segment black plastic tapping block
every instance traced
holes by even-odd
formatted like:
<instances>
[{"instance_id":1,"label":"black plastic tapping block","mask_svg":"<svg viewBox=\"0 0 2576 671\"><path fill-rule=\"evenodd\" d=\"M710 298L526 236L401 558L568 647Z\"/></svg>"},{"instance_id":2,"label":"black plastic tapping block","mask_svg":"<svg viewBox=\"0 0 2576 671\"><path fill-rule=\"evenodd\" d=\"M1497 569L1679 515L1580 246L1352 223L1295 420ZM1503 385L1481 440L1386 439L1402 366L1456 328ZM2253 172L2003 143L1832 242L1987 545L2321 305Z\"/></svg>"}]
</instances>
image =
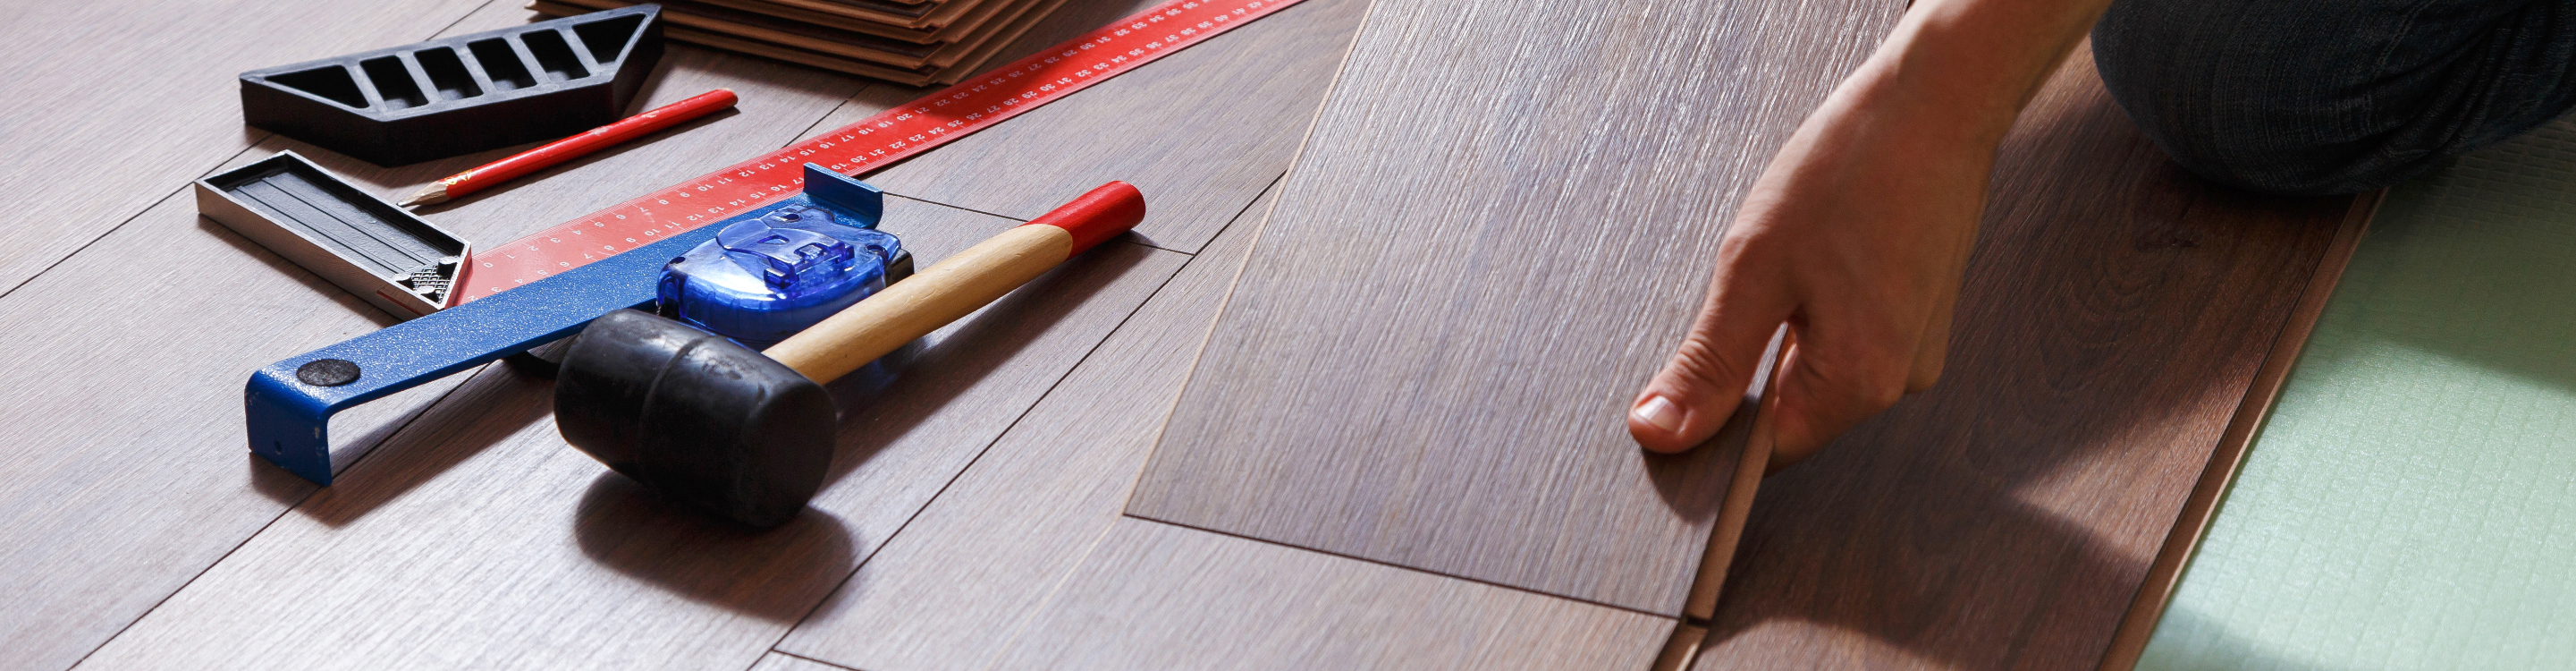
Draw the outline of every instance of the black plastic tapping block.
<instances>
[{"instance_id":1,"label":"black plastic tapping block","mask_svg":"<svg viewBox=\"0 0 2576 671\"><path fill-rule=\"evenodd\" d=\"M664 50L659 5L647 4L243 73L240 78L244 115L248 124L380 165L400 165L575 134L619 119Z\"/></svg>"}]
</instances>

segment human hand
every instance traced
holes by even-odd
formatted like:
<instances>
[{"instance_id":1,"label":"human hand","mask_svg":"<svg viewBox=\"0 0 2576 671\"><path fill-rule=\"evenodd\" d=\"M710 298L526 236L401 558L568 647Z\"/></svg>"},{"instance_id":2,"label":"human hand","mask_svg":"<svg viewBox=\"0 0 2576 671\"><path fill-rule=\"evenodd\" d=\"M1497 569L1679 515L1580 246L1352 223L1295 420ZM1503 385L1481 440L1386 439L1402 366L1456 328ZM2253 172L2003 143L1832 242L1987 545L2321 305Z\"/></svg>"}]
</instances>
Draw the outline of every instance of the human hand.
<instances>
[{"instance_id":1,"label":"human hand","mask_svg":"<svg viewBox=\"0 0 2576 671\"><path fill-rule=\"evenodd\" d=\"M1807 118L1749 191L1721 242L1715 274L1697 320L1669 363L1640 392L1627 419L1637 443L1657 452L1682 452L1710 439L1735 410L1775 332L1785 323L1791 331L1769 392L1776 395L1772 469L1785 468L1906 394L1928 389L1940 375L1960 278L1982 213L1996 142L2012 117L2007 110L2000 124L1968 114L1942 114L1936 100L1907 91L1886 68L1863 69Z\"/></svg>"}]
</instances>

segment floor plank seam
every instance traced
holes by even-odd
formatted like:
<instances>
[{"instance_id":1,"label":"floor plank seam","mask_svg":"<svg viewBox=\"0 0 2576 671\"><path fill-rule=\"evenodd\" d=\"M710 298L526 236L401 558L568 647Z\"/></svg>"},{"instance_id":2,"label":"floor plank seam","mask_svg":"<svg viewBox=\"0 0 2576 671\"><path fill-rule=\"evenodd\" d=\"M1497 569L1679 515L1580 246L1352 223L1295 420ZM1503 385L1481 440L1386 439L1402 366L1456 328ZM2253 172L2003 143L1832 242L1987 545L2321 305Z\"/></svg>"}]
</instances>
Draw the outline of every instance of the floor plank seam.
<instances>
[{"instance_id":1,"label":"floor plank seam","mask_svg":"<svg viewBox=\"0 0 2576 671\"><path fill-rule=\"evenodd\" d=\"M887 191L886 195L893 196L927 204L979 214L1024 223L1030 220L1004 214L953 204Z\"/></svg>"},{"instance_id":2,"label":"floor plank seam","mask_svg":"<svg viewBox=\"0 0 2576 671\"><path fill-rule=\"evenodd\" d=\"M836 583L830 592L837 592L881 551L901 537L902 533L961 478L978 464L989 450L1011 434L1027 416L1046 401L1068 379L1085 364L1149 305L1200 259L1198 255L1166 249L1189 257L1158 285L1110 330L1096 342L1045 391L1025 408L1001 431L978 450L977 454L947 480L932 496L916 509L881 542L856 564L840 583ZM1242 216L1276 184L1279 177L1274 177L1271 183L1258 192L1223 226L1210 236L1211 240L1240 223ZM795 626L788 627L768 648L781 654L792 654L779 650L779 646L809 619L824 603L818 602L798 618ZM938 206L969 211L974 210L906 196L906 199ZM1138 244L1155 250L1164 248Z\"/></svg>"},{"instance_id":3,"label":"floor plank seam","mask_svg":"<svg viewBox=\"0 0 2576 671\"><path fill-rule=\"evenodd\" d=\"M133 627L212 570L225 562L233 554L262 535L279 520L293 513L327 488L317 487L283 508L257 530L243 538L214 561L207 564L178 587L163 595L153 606L126 623L114 634L103 640L66 669L75 669L98 651L105 648ZM367 458L375 455L376 448L391 442L427 414L429 409L444 401L467 384L461 383L443 392L422 406L393 431L386 434L342 470L355 468ZM467 383L492 365L487 364L465 372Z\"/></svg>"},{"instance_id":4,"label":"floor plank seam","mask_svg":"<svg viewBox=\"0 0 2576 671\"><path fill-rule=\"evenodd\" d=\"M441 26L422 39L424 41L436 38L489 6L497 0L487 0L472 9L459 14L455 19Z\"/></svg>"},{"instance_id":5,"label":"floor plank seam","mask_svg":"<svg viewBox=\"0 0 2576 671\"><path fill-rule=\"evenodd\" d=\"M160 199L149 202L111 228L107 229L89 241L58 258L43 269L30 275L19 283L0 293L0 299L4 299L19 289L46 275L65 262L118 231L138 218L187 190L188 186L180 186ZM218 161L191 180L200 179L213 174L224 166L246 154L268 139L276 136L272 133L263 133L240 150Z\"/></svg>"},{"instance_id":6,"label":"floor plank seam","mask_svg":"<svg viewBox=\"0 0 2576 671\"><path fill-rule=\"evenodd\" d=\"M838 664L827 661L777 650L773 648L771 653L833 668L849 671L862 671L856 668Z\"/></svg>"},{"instance_id":7,"label":"floor plank seam","mask_svg":"<svg viewBox=\"0 0 2576 671\"><path fill-rule=\"evenodd\" d=\"M115 233L155 207L187 190L187 186L183 184L161 199L156 199L84 244L59 257L44 268L0 293L2 299L53 270L96 243ZM257 134L238 151L219 160L190 180L202 179L252 151L268 140L277 136L273 133L252 129ZM443 25L424 39L432 39L490 5L494 0L488 0L463 13L449 23Z\"/></svg>"},{"instance_id":8,"label":"floor plank seam","mask_svg":"<svg viewBox=\"0 0 2576 671\"><path fill-rule=\"evenodd\" d=\"M1464 576L1436 572L1370 558L1285 543L1214 529L1122 512L1124 517L1193 530L1238 538L1408 571L1494 587L1550 598L1654 617L1679 623L1683 621L1678 616L1586 599L1539 591L1527 588Z\"/></svg>"},{"instance_id":9,"label":"floor plank seam","mask_svg":"<svg viewBox=\"0 0 2576 671\"><path fill-rule=\"evenodd\" d=\"M1180 276L1197 257L1192 256L1168 276L1150 293L1124 316L1109 332L1091 346L1066 372L1050 383L1048 389L1026 407L1021 409L1005 427L977 450L976 454L954 473L921 505L904 518L903 523L899 525L854 565L851 571L827 593L838 592L883 549L894 542L923 512L936 503L963 475L974 467L990 449L1008 435L1038 406L1057 390L1061 385L1094 356L1105 343L1122 329L1147 305L1169 287L1172 281ZM796 619L797 626L790 626L768 647L773 650L800 626L804 624L823 603L819 601ZM954 207L928 201L919 201L945 207Z\"/></svg>"},{"instance_id":10,"label":"floor plank seam","mask_svg":"<svg viewBox=\"0 0 2576 671\"><path fill-rule=\"evenodd\" d=\"M816 130L820 125L828 120L841 109L848 106L850 102L858 96L867 93L875 84L863 84L859 90L855 92L849 97L844 98L830 110L825 111L823 115L819 116L804 129L792 136L780 145L780 149L787 148L812 137Z\"/></svg>"}]
</instances>

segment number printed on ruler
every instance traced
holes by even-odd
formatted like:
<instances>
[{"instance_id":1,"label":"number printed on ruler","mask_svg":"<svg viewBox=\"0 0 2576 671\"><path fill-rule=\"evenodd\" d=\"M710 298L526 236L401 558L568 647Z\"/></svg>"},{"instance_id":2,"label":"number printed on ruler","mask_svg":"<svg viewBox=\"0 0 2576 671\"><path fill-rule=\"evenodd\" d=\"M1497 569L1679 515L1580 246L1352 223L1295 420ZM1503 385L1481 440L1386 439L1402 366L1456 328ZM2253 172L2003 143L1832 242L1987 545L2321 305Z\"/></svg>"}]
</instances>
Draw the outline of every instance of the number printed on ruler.
<instances>
[{"instance_id":1,"label":"number printed on ruler","mask_svg":"<svg viewBox=\"0 0 2576 671\"><path fill-rule=\"evenodd\" d=\"M1048 103L1303 0L1174 0L933 94L780 150L490 249L474 252L456 300L459 305L685 232L802 191L801 167L809 161L846 174L857 174L904 159Z\"/></svg>"}]
</instances>

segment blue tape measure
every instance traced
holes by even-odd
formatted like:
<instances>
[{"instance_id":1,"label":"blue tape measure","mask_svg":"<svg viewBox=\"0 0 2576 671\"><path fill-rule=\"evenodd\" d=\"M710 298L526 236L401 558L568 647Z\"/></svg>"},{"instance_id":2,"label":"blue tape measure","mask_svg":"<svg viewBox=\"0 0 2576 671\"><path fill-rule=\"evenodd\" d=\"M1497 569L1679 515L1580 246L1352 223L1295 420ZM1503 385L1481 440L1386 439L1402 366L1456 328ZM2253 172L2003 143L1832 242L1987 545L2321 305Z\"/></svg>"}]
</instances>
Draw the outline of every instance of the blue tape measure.
<instances>
[{"instance_id":1,"label":"blue tape measure","mask_svg":"<svg viewBox=\"0 0 2576 671\"><path fill-rule=\"evenodd\" d=\"M909 260L893 237L873 230L883 213L883 195L878 188L810 163L804 166L804 191L756 209L484 298L446 309L264 367L251 375L245 390L248 440L251 451L316 484L330 485L334 476L327 431L329 417L340 411L572 335L592 320L615 310L642 307L655 302L667 266L686 266L690 251L713 241L719 251L695 254L697 259L760 267L759 281L787 300L765 306L741 289L738 278L707 262L679 282L684 291L690 277L701 279L695 299L702 315L730 315L754 341L782 327L791 332L839 309L819 310L818 306L853 302L907 271ZM738 233L730 244L716 239L726 230Z\"/></svg>"}]
</instances>

